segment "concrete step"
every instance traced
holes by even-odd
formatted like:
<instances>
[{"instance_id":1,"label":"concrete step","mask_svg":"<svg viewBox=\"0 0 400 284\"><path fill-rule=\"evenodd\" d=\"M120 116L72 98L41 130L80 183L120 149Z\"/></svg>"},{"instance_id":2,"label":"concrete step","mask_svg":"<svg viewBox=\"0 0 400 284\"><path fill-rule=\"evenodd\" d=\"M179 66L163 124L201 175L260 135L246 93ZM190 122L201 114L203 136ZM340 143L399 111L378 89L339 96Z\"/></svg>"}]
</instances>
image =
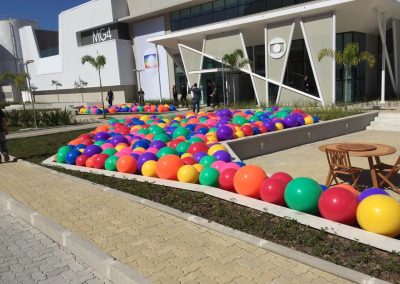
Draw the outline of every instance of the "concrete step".
<instances>
[{"instance_id":1,"label":"concrete step","mask_svg":"<svg viewBox=\"0 0 400 284\"><path fill-rule=\"evenodd\" d=\"M369 125L371 126L367 126L366 130L385 131L400 132L400 126L381 126Z\"/></svg>"},{"instance_id":2,"label":"concrete step","mask_svg":"<svg viewBox=\"0 0 400 284\"><path fill-rule=\"evenodd\" d=\"M400 118L400 112L380 112L378 116L378 117L387 118Z\"/></svg>"},{"instance_id":3,"label":"concrete step","mask_svg":"<svg viewBox=\"0 0 400 284\"><path fill-rule=\"evenodd\" d=\"M375 120L371 122L371 125L378 126L400 126L400 119L396 121L388 120Z\"/></svg>"}]
</instances>

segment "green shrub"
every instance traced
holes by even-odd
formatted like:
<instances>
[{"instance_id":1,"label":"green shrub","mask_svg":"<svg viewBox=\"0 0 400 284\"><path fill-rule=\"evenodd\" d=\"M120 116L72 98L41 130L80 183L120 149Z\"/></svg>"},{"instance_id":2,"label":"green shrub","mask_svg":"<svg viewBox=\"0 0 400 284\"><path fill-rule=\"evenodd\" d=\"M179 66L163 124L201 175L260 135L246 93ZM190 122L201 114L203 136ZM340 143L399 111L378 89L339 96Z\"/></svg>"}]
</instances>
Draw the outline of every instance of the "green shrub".
<instances>
[{"instance_id":1,"label":"green shrub","mask_svg":"<svg viewBox=\"0 0 400 284\"><path fill-rule=\"evenodd\" d=\"M36 116L37 126L40 127L48 127L57 126L68 125L72 124L72 115L70 111L66 109L62 110L38 110L35 112ZM8 121L10 127L21 128L29 128L34 126L33 111L31 110L14 110L8 111L6 113Z\"/></svg>"}]
</instances>

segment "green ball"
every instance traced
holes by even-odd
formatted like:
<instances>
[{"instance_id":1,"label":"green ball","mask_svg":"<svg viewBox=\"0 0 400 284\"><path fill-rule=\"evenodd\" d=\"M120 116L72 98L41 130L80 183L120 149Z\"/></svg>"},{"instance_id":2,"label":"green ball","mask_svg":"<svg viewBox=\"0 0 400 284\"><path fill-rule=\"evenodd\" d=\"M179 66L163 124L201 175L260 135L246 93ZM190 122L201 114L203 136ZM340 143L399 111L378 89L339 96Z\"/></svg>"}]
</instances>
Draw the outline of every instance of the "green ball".
<instances>
[{"instance_id":1,"label":"green ball","mask_svg":"<svg viewBox=\"0 0 400 284\"><path fill-rule=\"evenodd\" d=\"M157 157L160 158L166 155L177 155L178 157L178 152L173 148L169 147L165 147L161 149L157 152Z\"/></svg>"},{"instance_id":2,"label":"green ball","mask_svg":"<svg viewBox=\"0 0 400 284\"><path fill-rule=\"evenodd\" d=\"M209 132L216 132L217 130L217 128L215 127L211 127L209 130Z\"/></svg>"},{"instance_id":3,"label":"green ball","mask_svg":"<svg viewBox=\"0 0 400 284\"><path fill-rule=\"evenodd\" d=\"M248 122L248 121L245 117L239 115L235 116L232 120L232 121L234 124L238 124L242 126L244 124Z\"/></svg>"},{"instance_id":4,"label":"green ball","mask_svg":"<svg viewBox=\"0 0 400 284\"><path fill-rule=\"evenodd\" d=\"M144 107L143 106L139 106L138 109L139 112L143 112L144 111Z\"/></svg>"},{"instance_id":5,"label":"green ball","mask_svg":"<svg viewBox=\"0 0 400 284\"><path fill-rule=\"evenodd\" d=\"M197 142L204 143L204 142L201 138L197 137L193 137L189 140L188 141L191 145Z\"/></svg>"},{"instance_id":6,"label":"green ball","mask_svg":"<svg viewBox=\"0 0 400 284\"><path fill-rule=\"evenodd\" d=\"M180 154L186 153L191 144L188 142L182 142L178 144L176 148L176 151Z\"/></svg>"},{"instance_id":7,"label":"green ball","mask_svg":"<svg viewBox=\"0 0 400 284\"><path fill-rule=\"evenodd\" d=\"M141 129L136 133L146 135L150 133L148 129Z\"/></svg>"},{"instance_id":8,"label":"green ball","mask_svg":"<svg viewBox=\"0 0 400 284\"><path fill-rule=\"evenodd\" d=\"M199 118L199 121L204 124L208 119L207 117L203 116Z\"/></svg>"},{"instance_id":9,"label":"green ball","mask_svg":"<svg viewBox=\"0 0 400 284\"><path fill-rule=\"evenodd\" d=\"M153 139L153 141L160 140L166 143L170 142L171 140L171 139L168 135L164 133L159 133L161 134L156 134Z\"/></svg>"},{"instance_id":10,"label":"green ball","mask_svg":"<svg viewBox=\"0 0 400 284\"><path fill-rule=\"evenodd\" d=\"M69 152L62 151L60 153L59 151L56 155L56 161L59 163L65 163L65 159L68 153Z\"/></svg>"},{"instance_id":11,"label":"green ball","mask_svg":"<svg viewBox=\"0 0 400 284\"><path fill-rule=\"evenodd\" d=\"M252 116L249 120L249 122L255 122L259 120L260 119L256 116Z\"/></svg>"},{"instance_id":12,"label":"green ball","mask_svg":"<svg viewBox=\"0 0 400 284\"><path fill-rule=\"evenodd\" d=\"M218 170L214 168L209 167L204 169L203 169L200 174L199 179L200 184L203 185L217 187L219 186L219 181L218 183L219 178L219 174Z\"/></svg>"},{"instance_id":13,"label":"green ball","mask_svg":"<svg viewBox=\"0 0 400 284\"><path fill-rule=\"evenodd\" d=\"M109 119L108 122L110 124L117 122L118 122L118 120L113 118L111 119Z\"/></svg>"},{"instance_id":14,"label":"green ball","mask_svg":"<svg viewBox=\"0 0 400 284\"><path fill-rule=\"evenodd\" d=\"M154 135L162 133L165 133L163 129L157 125L153 125L149 127L148 130L150 134L154 134Z\"/></svg>"},{"instance_id":15,"label":"green ball","mask_svg":"<svg viewBox=\"0 0 400 284\"><path fill-rule=\"evenodd\" d=\"M280 118L281 119L287 118L286 117L290 114L284 111L280 111L276 113L276 117Z\"/></svg>"},{"instance_id":16,"label":"green ball","mask_svg":"<svg viewBox=\"0 0 400 284\"><path fill-rule=\"evenodd\" d=\"M104 150L103 149L102 154L106 154L111 157L112 156L114 156L117 152L118 151L113 148L108 148Z\"/></svg>"},{"instance_id":17,"label":"green ball","mask_svg":"<svg viewBox=\"0 0 400 284\"><path fill-rule=\"evenodd\" d=\"M309 178L301 177L292 180L286 187L284 195L285 201L288 207L295 210L307 213L314 214L318 213L318 202L319 198L322 193L320 186L315 180Z\"/></svg>"},{"instance_id":18,"label":"green ball","mask_svg":"<svg viewBox=\"0 0 400 284\"><path fill-rule=\"evenodd\" d=\"M173 133L173 138L176 139L176 138L181 136L186 137L190 132L187 128L183 127L178 127Z\"/></svg>"},{"instance_id":19,"label":"green ball","mask_svg":"<svg viewBox=\"0 0 400 284\"><path fill-rule=\"evenodd\" d=\"M61 153L62 152L67 154L70 150L71 150L73 149L69 146L63 146L59 148L57 152L57 153Z\"/></svg>"},{"instance_id":20,"label":"green ball","mask_svg":"<svg viewBox=\"0 0 400 284\"><path fill-rule=\"evenodd\" d=\"M94 145L101 146L107 142L105 141L96 141L94 144Z\"/></svg>"},{"instance_id":21,"label":"green ball","mask_svg":"<svg viewBox=\"0 0 400 284\"><path fill-rule=\"evenodd\" d=\"M204 168L210 167L212 163L216 161L216 158L213 156L207 155L200 159L200 164L204 166Z\"/></svg>"},{"instance_id":22,"label":"green ball","mask_svg":"<svg viewBox=\"0 0 400 284\"><path fill-rule=\"evenodd\" d=\"M117 167L116 165L119 158L116 156L110 156L110 157L106 159L105 164L105 166L104 164L106 170L113 171L117 171Z\"/></svg>"}]
</instances>

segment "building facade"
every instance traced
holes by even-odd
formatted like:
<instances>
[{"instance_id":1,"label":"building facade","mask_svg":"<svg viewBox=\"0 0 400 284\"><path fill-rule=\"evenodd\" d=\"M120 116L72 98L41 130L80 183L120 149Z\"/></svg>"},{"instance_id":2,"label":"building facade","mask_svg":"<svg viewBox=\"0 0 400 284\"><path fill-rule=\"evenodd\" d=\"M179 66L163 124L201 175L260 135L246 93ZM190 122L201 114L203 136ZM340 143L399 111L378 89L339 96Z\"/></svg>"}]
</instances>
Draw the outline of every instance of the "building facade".
<instances>
[{"instance_id":1,"label":"building facade","mask_svg":"<svg viewBox=\"0 0 400 284\"><path fill-rule=\"evenodd\" d=\"M108 88L120 90L119 101L132 101L138 88L143 88L148 100L170 99L173 84L183 89L196 83L201 86L205 98L207 82L216 82L222 100L232 100L232 88L227 79L234 77L237 100L255 100L261 105L308 103L323 105L378 99L382 101L400 97L400 2L393 0L215 0L171 0L167 1L149 0L94 0L64 12L59 17L59 54L48 57L40 57L33 27L24 27L20 31L24 60L34 59L32 81L38 88L37 97L45 101L55 100L91 102L96 97L92 94L79 95L71 84L80 77L89 82L89 88L93 93L98 91L96 73L87 66L81 66L80 57L85 54L104 54L108 61L103 71L104 85ZM318 59L320 49L342 50L349 41L358 43L361 51L367 50L377 58L374 68L370 68L364 63L360 64L345 75L344 68L328 58ZM242 50L245 58L251 61L232 75L222 63L223 56L238 49ZM53 79L63 84L55 96L50 84ZM229 94L222 99L222 93Z\"/></svg>"}]
</instances>

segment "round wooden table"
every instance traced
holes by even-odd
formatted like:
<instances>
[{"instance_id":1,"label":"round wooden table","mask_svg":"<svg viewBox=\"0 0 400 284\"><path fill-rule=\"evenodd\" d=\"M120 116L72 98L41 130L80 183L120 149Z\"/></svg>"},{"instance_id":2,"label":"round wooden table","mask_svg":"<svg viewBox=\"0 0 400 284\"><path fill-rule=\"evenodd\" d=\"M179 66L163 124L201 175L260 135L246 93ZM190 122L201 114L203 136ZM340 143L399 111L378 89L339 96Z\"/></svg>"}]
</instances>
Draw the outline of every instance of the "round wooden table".
<instances>
[{"instance_id":1,"label":"round wooden table","mask_svg":"<svg viewBox=\"0 0 400 284\"><path fill-rule=\"evenodd\" d=\"M378 181L376 171L376 165L380 163L380 156L384 156L393 154L397 151L395 147L389 145L373 143L331 143L333 144L328 144L320 146L319 149L320 151L325 152L325 149L340 150L347 150L350 156L359 157L364 157L368 159L370 169L371 179L374 187L378 187Z\"/></svg>"}]
</instances>

